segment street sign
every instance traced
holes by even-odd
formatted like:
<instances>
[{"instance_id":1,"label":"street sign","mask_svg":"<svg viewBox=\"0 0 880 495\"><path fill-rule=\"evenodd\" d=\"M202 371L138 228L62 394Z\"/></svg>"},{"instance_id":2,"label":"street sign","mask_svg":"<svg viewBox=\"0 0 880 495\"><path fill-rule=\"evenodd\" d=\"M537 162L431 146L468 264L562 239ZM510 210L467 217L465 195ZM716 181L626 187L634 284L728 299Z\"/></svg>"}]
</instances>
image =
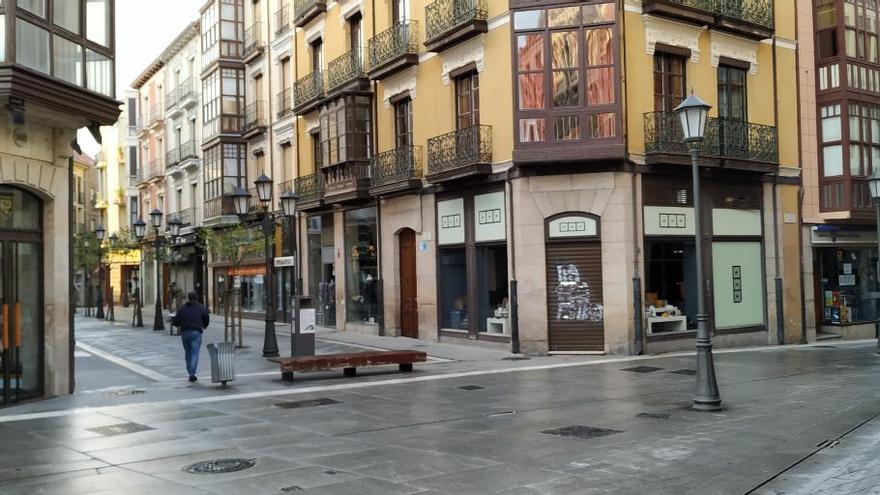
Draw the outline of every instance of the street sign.
<instances>
[{"instance_id":1,"label":"street sign","mask_svg":"<svg viewBox=\"0 0 880 495\"><path fill-rule=\"evenodd\" d=\"M295 256L286 256L282 257L274 257L274 267L290 267L294 266L295 262Z\"/></svg>"}]
</instances>

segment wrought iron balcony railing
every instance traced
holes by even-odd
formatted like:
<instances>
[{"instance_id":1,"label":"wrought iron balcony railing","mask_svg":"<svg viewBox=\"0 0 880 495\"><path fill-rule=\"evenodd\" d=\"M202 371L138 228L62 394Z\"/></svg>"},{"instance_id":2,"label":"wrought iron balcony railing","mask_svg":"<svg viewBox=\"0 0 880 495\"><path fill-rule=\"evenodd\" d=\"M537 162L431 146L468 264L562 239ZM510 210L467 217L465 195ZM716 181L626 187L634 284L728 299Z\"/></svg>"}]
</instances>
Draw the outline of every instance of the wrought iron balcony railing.
<instances>
[{"instance_id":1,"label":"wrought iron balcony railing","mask_svg":"<svg viewBox=\"0 0 880 495\"><path fill-rule=\"evenodd\" d=\"M715 21L728 20L753 24L765 28L773 28L774 24L773 13L773 0L645 0L646 4L654 5L664 3L678 5L697 11L701 11L715 17Z\"/></svg>"},{"instance_id":2,"label":"wrought iron balcony railing","mask_svg":"<svg viewBox=\"0 0 880 495\"><path fill-rule=\"evenodd\" d=\"M276 37L282 35L290 29L290 6L287 0L282 0L283 6L275 12L275 33Z\"/></svg>"},{"instance_id":3,"label":"wrought iron balcony railing","mask_svg":"<svg viewBox=\"0 0 880 495\"><path fill-rule=\"evenodd\" d=\"M324 96L324 89L323 74L321 70L316 70L311 73L297 80L294 85L294 104L296 108L302 108L318 101Z\"/></svg>"},{"instance_id":4,"label":"wrought iron balcony railing","mask_svg":"<svg viewBox=\"0 0 880 495\"><path fill-rule=\"evenodd\" d=\"M187 79L179 83L176 90L175 89L177 99L180 104L184 104L189 101L196 96L193 83L192 78L187 78Z\"/></svg>"},{"instance_id":5,"label":"wrought iron balcony railing","mask_svg":"<svg viewBox=\"0 0 880 495\"><path fill-rule=\"evenodd\" d=\"M178 103L178 88L175 88L165 95L165 107L166 111L173 109Z\"/></svg>"},{"instance_id":6,"label":"wrought iron balcony railing","mask_svg":"<svg viewBox=\"0 0 880 495\"><path fill-rule=\"evenodd\" d=\"M276 108L277 106L276 114L278 118L282 118L292 113L292 89L288 87L281 91L276 96Z\"/></svg>"},{"instance_id":7,"label":"wrought iron balcony railing","mask_svg":"<svg viewBox=\"0 0 880 495\"><path fill-rule=\"evenodd\" d=\"M195 208L188 208L184 209L180 209L176 214L176 218L181 222L181 226L188 227L194 225L195 217Z\"/></svg>"},{"instance_id":8,"label":"wrought iron balcony railing","mask_svg":"<svg viewBox=\"0 0 880 495\"><path fill-rule=\"evenodd\" d=\"M193 141L187 141L179 146L179 157L180 161L184 161L190 159L198 159L198 149Z\"/></svg>"},{"instance_id":9,"label":"wrought iron balcony railing","mask_svg":"<svg viewBox=\"0 0 880 495\"><path fill-rule=\"evenodd\" d=\"M761 125L739 120L722 118L708 118L700 151L701 156L730 159L774 163L778 163L778 147L777 130L774 126ZM683 135L678 117L671 112L649 112L644 115L645 149L647 154L659 153L686 154L690 151L682 140Z\"/></svg>"},{"instance_id":10,"label":"wrought iron balcony railing","mask_svg":"<svg viewBox=\"0 0 880 495\"><path fill-rule=\"evenodd\" d=\"M180 162L180 155L178 149L168 149L166 152L166 163L168 167L172 167Z\"/></svg>"},{"instance_id":11,"label":"wrought iron balcony railing","mask_svg":"<svg viewBox=\"0 0 880 495\"><path fill-rule=\"evenodd\" d=\"M298 194L300 203L305 203L319 201L323 198L324 185L321 172L299 177L295 179L295 192Z\"/></svg>"},{"instance_id":12,"label":"wrought iron balcony railing","mask_svg":"<svg viewBox=\"0 0 880 495\"><path fill-rule=\"evenodd\" d=\"M161 160L155 159L149 162L146 168L145 179L149 180L158 177L163 176L164 172Z\"/></svg>"},{"instance_id":13,"label":"wrought iron balcony railing","mask_svg":"<svg viewBox=\"0 0 880 495\"><path fill-rule=\"evenodd\" d=\"M326 11L326 0L295 0L294 5L294 22L297 27L300 27L307 22L320 13Z\"/></svg>"},{"instance_id":14,"label":"wrought iron balcony railing","mask_svg":"<svg viewBox=\"0 0 880 495\"><path fill-rule=\"evenodd\" d=\"M384 65L400 57L410 54L417 55L419 50L419 35L418 22L412 20L399 23L373 37L369 42L369 63L371 70Z\"/></svg>"},{"instance_id":15,"label":"wrought iron balcony railing","mask_svg":"<svg viewBox=\"0 0 880 495\"><path fill-rule=\"evenodd\" d=\"M426 18L426 39L431 40L437 38L473 21L486 21L488 16L487 0L437 0L427 6L425 10Z\"/></svg>"},{"instance_id":16,"label":"wrought iron balcony railing","mask_svg":"<svg viewBox=\"0 0 880 495\"><path fill-rule=\"evenodd\" d=\"M265 106L265 102L261 101L254 101L246 106L245 111L245 117L242 132L245 133L253 129L266 126L267 124L264 110Z\"/></svg>"},{"instance_id":17,"label":"wrought iron balcony railing","mask_svg":"<svg viewBox=\"0 0 880 495\"><path fill-rule=\"evenodd\" d=\"M221 197L209 199L204 203L204 220L226 215L235 215L235 212L232 197L227 195Z\"/></svg>"},{"instance_id":18,"label":"wrought iron balcony railing","mask_svg":"<svg viewBox=\"0 0 880 495\"><path fill-rule=\"evenodd\" d=\"M375 155L372 162L371 183L372 188L421 177L423 173L422 146L407 146L398 148Z\"/></svg>"},{"instance_id":19,"label":"wrought iron balcony railing","mask_svg":"<svg viewBox=\"0 0 880 495\"><path fill-rule=\"evenodd\" d=\"M359 46L329 62L327 69L327 87L328 91L333 91L360 78L366 77L363 61L363 51Z\"/></svg>"},{"instance_id":20,"label":"wrought iron balcony railing","mask_svg":"<svg viewBox=\"0 0 880 495\"><path fill-rule=\"evenodd\" d=\"M434 174L478 164L492 164L492 127L487 125L475 125L428 139L427 144L428 172Z\"/></svg>"},{"instance_id":21,"label":"wrought iron balcony railing","mask_svg":"<svg viewBox=\"0 0 880 495\"><path fill-rule=\"evenodd\" d=\"M295 179L284 181L280 183L279 188L280 193L291 192L295 192Z\"/></svg>"},{"instance_id":22,"label":"wrought iron balcony railing","mask_svg":"<svg viewBox=\"0 0 880 495\"><path fill-rule=\"evenodd\" d=\"M246 58L253 53L263 48L265 44L263 40L261 23L258 20L245 30L244 37L244 43L242 56Z\"/></svg>"},{"instance_id":23,"label":"wrought iron balcony railing","mask_svg":"<svg viewBox=\"0 0 880 495\"><path fill-rule=\"evenodd\" d=\"M149 125L152 125L156 123L163 122L164 120L163 107L159 104L154 104L150 107L149 116Z\"/></svg>"}]
</instances>

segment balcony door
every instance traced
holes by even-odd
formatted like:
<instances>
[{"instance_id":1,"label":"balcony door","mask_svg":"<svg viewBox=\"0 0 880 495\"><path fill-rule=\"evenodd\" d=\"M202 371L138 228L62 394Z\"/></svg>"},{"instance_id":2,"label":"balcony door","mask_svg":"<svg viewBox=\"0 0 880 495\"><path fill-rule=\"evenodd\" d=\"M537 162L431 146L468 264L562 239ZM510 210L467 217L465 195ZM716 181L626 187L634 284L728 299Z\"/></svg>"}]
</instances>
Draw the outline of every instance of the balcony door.
<instances>
[{"instance_id":1,"label":"balcony door","mask_svg":"<svg viewBox=\"0 0 880 495\"><path fill-rule=\"evenodd\" d=\"M718 65L718 107L720 143L723 155L735 155L737 151L748 151L748 141L746 79L746 68Z\"/></svg>"}]
</instances>

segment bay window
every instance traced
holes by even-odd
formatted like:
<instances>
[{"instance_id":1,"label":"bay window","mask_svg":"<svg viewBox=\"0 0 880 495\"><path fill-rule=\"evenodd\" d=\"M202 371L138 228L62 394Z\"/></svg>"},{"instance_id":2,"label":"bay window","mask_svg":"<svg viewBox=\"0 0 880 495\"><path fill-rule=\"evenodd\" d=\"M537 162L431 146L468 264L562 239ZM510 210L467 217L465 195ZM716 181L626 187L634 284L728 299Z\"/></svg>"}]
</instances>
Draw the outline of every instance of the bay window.
<instances>
[{"instance_id":1,"label":"bay window","mask_svg":"<svg viewBox=\"0 0 880 495\"><path fill-rule=\"evenodd\" d=\"M48 74L50 70L49 57L49 32L29 22L18 19L16 21L16 62L32 69Z\"/></svg>"},{"instance_id":2,"label":"bay window","mask_svg":"<svg viewBox=\"0 0 880 495\"><path fill-rule=\"evenodd\" d=\"M82 46L70 41L55 34L53 42L53 58L54 62L55 76L68 82L81 86L83 82L82 59Z\"/></svg>"},{"instance_id":3,"label":"bay window","mask_svg":"<svg viewBox=\"0 0 880 495\"><path fill-rule=\"evenodd\" d=\"M111 33L110 0L86 0L86 35L87 39L106 47L110 47Z\"/></svg>"},{"instance_id":4,"label":"bay window","mask_svg":"<svg viewBox=\"0 0 880 495\"><path fill-rule=\"evenodd\" d=\"M61 27L74 34L80 34L80 6L78 2L74 1L55 1L53 4L53 21L55 25Z\"/></svg>"}]
</instances>

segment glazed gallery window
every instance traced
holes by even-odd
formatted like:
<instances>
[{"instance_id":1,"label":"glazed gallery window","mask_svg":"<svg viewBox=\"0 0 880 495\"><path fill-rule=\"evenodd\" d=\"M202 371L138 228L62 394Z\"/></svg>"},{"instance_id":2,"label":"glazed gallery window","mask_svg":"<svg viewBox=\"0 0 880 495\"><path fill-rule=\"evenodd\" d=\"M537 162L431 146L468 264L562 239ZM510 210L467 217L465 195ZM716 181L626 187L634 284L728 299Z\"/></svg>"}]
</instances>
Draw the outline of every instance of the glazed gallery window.
<instances>
[{"instance_id":1,"label":"glazed gallery window","mask_svg":"<svg viewBox=\"0 0 880 495\"><path fill-rule=\"evenodd\" d=\"M323 107L319 116L321 149L320 155L322 166L328 166L347 161L360 160L368 160L371 155L371 106L369 97L357 96L346 96L330 103Z\"/></svg>"},{"instance_id":2,"label":"glazed gallery window","mask_svg":"<svg viewBox=\"0 0 880 495\"><path fill-rule=\"evenodd\" d=\"M820 109L822 150L823 177L835 177L843 175L843 147L840 143L842 138L841 121L841 105L839 104L825 106Z\"/></svg>"},{"instance_id":3,"label":"glazed gallery window","mask_svg":"<svg viewBox=\"0 0 880 495\"><path fill-rule=\"evenodd\" d=\"M346 298L347 318L349 322L370 323L375 323L379 312L378 301L378 284L377 221L375 208L365 208L346 211L344 215L346 274Z\"/></svg>"},{"instance_id":4,"label":"glazed gallery window","mask_svg":"<svg viewBox=\"0 0 880 495\"><path fill-rule=\"evenodd\" d=\"M110 44L111 33L110 0L86 0L86 35L89 40L109 48Z\"/></svg>"},{"instance_id":5,"label":"glazed gallery window","mask_svg":"<svg viewBox=\"0 0 880 495\"><path fill-rule=\"evenodd\" d=\"M515 73L517 83L518 141L524 143L551 141L579 141L583 139L616 137L616 103L615 46L616 42L615 13L614 3L599 3L589 5L536 10L519 11L514 14L515 42L517 53Z\"/></svg>"},{"instance_id":6,"label":"glazed gallery window","mask_svg":"<svg viewBox=\"0 0 880 495\"><path fill-rule=\"evenodd\" d=\"M822 248L818 250L821 263L821 292L824 323L834 325L869 322L874 322L880 315L880 299L877 298L878 286L876 275L877 252L875 248L851 247L853 248Z\"/></svg>"},{"instance_id":7,"label":"glazed gallery window","mask_svg":"<svg viewBox=\"0 0 880 495\"><path fill-rule=\"evenodd\" d=\"M72 1L55 1L53 4L53 20L56 25L76 34L80 34L80 6L78 2Z\"/></svg>"},{"instance_id":8,"label":"glazed gallery window","mask_svg":"<svg viewBox=\"0 0 880 495\"><path fill-rule=\"evenodd\" d=\"M669 324L649 325L653 333L673 330L692 329L696 328L697 301L697 292L693 289L698 286L696 272L696 255L693 240L664 240L646 240L645 247L645 299L648 317L685 317L685 324L677 326Z\"/></svg>"},{"instance_id":9,"label":"glazed gallery window","mask_svg":"<svg viewBox=\"0 0 880 495\"><path fill-rule=\"evenodd\" d=\"M21 64L32 69L48 74L50 70L49 63L49 32L29 22L18 19L16 21L16 61Z\"/></svg>"}]
</instances>

